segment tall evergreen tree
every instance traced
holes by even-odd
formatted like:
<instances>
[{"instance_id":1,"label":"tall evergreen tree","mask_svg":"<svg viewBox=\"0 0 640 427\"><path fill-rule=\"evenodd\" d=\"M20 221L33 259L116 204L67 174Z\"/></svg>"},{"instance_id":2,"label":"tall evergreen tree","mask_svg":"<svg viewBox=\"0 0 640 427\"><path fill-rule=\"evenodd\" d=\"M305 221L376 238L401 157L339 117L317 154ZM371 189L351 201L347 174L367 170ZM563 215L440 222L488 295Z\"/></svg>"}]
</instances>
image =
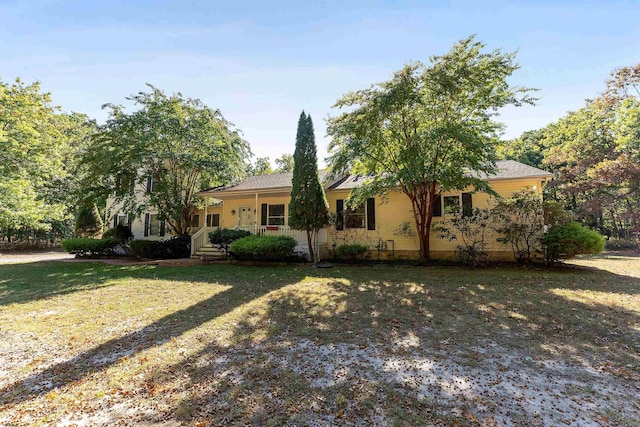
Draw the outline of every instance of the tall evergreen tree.
<instances>
[{"instance_id":1,"label":"tall evergreen tree","mask_svg":"<svg viewBox=\"0 0 640 427\"><path fill-rule=\"evenodd\" d=\"M318 230L328 224L328 205L325 193L319 178L316 146L313 125L310 115L305 115L304 110L300 116L298 124L295 149L291 198L289 209L290 215L289 224L292 228L306 231L310 258L316 265L318 255L313 247L314 241L317 237Z\"/></svg>"}]
</instances>

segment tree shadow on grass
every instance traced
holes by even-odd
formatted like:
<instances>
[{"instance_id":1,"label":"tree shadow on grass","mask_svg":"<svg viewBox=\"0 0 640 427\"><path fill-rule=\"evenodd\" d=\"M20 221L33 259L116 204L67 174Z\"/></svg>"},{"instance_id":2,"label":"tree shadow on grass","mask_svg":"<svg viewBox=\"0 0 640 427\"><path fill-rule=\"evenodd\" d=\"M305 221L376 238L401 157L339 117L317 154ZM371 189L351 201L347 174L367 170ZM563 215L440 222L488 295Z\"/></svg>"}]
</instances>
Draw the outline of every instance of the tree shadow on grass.
<instances>
[{"instance_id":1,"label":"tree shadow on grass","mask_svg":"<svg viewBox=\"0 0 640 427\"><path fill-rule=\"evenodd\" d=\"M640 377L640 337L637 327L640 317L635 310L587 299L590 293L633 296L640 293L639 279L598 271L574 269L496 269L488 270L409 268L346 269L342 279L322 273L323 285L283 288L270 297L267 310L236 324L229 347L213 342L167 370L170 374L190 376L189 395L178 404L173 415L180 420L215 424L227 422L242 424L291 423L365 424L382 420L405 425L422 425L426 422L462 420L461 425L474 425L499 413L494 402L451 391L452 384L466 379L455 372L487 372L487 378L505 371L535 373L544 369L532 364L537 360L552 360L575 369L580 378L563 378L578 388L593 377L593 368L603 367L603 373L623 386L612 384L616 392L633 395L633 385ZM567 419L564 413L535 401L528 407L520 406L518 391L503 389L503 396L513 396L513 402L497 403L507 409L509 423L541 422L540 411L557 421ZM390 363L396 360L432 361L443 360L459 368L436 372L416 362L413 367L399 367L396 376L383 373L379 358ZM424 380L423 386L402 382L411 372ZM563 368L545 367L546 373L564 376ZM479 351L495 346L496 356Z\"/></svg>"},{"instance_id":2,"label":"tree shadow on grass","mask_svg":"<svg viewBox=\"0 0 640 427\"><path fill-rule=\"evenodd\" d=\"M229 288L185 309L177 311L159 319L141 329L118 338L112 339L76 357L54 365L23 380L0 389L0 404L9 407L45 394L54 388L62 387L83 379L92 374L105 370L116 363L122 358L131 356L150 348L158 346L265 294L288 284L297 282L305 277L306 270L289 269L278 275L278 269L246 267L242 269L231 267L224 267L220 269L203 267L167 269L93 266L73 273L81 277L76 280L67 276L68 272L50 273L54 277L61 277L61 282L55 281L57 284L66 283L71 279L74 284L62 292L53 284L48 285L49 294L58 295L62 293L94 288L101 285L96 281L104 282L115 277L128 277L144 279L155 278L194 282L215 283ZM103 277L100 272L108 272ZM30 296L24 300L34 299Z\"/></svg>"}]
</instances>

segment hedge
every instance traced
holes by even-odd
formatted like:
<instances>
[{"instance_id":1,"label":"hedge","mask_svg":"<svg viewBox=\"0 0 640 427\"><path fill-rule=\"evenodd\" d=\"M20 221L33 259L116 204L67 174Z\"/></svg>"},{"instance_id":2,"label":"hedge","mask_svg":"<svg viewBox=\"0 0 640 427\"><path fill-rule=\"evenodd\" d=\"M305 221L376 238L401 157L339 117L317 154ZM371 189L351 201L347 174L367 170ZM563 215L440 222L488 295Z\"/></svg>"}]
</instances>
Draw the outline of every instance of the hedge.
<instances>
[{"instance_id":1,"label":"hedge","mask_svg":"<svg viewBox=\"0 0 640 427\"><path fill-rule=\"evenodd\" d=\"M63 249L67 252L81 256L91 255L94 256L100 256L115 255L114 250L119 244L118 240L113 238L94 239L92 238L75 238L63 240L61 244Z\"/></svg>"},{"instance_id":2,"label":"hedge","mask_svg":"<svg viewBox=\"0 0 640 427\"><path fill-rule=\"evenodd\" d=\"M368 250L367 246L360 244L344 244L336 247L334 254L335 258L341 260L358 260L364 258Z\"/></svg>"},{"instance_id":3,"label":"hedge","mask_svg":"<svg viewBox=\"0 0 640 427\"><path fill-rule=\"evenodd\" d=\"M129 244L133 255L139 258L154 259L169 259L186 258L190 256L191 244L191 236L185 236L175 237L165 240L132 240Z\"/></svg>"},{"instance_id":4,"label":"hedge","mask_svg":"<svg viewBox=\"0 0 640 427\"><path fill-rule=\"evenodd\" d=\"M555 262L562 259L569 259L581 254L594 254L602 252L605 247L605 240L603 236L576 222L572 222L567 224L554 226L542 237L541 241L545 251L545 257L548 262Z\"/></svg>"},{"instance_id":5,"label":"hedge","mask_svg":"<svg viewBox=\"0 0 640 427\"><path fill-rule=\"evenodd\" d=\"M296 240L290 236L267 236L251 235L246 237L239 239L230 244L230 249L231 255L235 258L241 260L280 261L286 261L294 258L294 249L297 244Z\"/></svg>"},{"instance_id":6,"label":"hedge","mask_svg":"<svg viewBox=\"0 0 640 427\"><path fill-rule=\"evenodd\" d=\"M125 244L132 240L134 236L128 226L118 224L118 225L108 230L103 234L102 238L114 238L118 240L120 244Z\"/></svg>"},{"instance_id":7,"label":"hedge","mask_svg":"<svg viewBox=\"0 0 640 427\"><path fill-rule=\"evenodd\" d=\"M237 230L225 228L220 228L212 232L209 232L208 236L210 241L214 246L218 246L223 248L227 253L229 250L229 245L233 242L237 240L251 235L250 231L242 230Z\"/></svg>"}]
</instances>

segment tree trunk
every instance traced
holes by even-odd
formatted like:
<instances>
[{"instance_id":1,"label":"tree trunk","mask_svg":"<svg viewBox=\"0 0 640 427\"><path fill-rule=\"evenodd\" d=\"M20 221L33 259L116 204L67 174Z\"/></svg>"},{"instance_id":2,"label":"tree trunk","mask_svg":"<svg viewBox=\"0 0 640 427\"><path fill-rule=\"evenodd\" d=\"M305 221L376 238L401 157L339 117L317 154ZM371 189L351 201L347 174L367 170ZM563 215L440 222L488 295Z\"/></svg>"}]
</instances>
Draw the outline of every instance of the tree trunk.
<instances>
[{"instance_id":1,"label":"tree trunk","mask_svg":"<svg viewBox=\"0 0 640 427\"><path fill-rule=\"evenodd\" d=\"M423 184L413 193L406 193L412 202L417 232L420 244L420 256L425 263L430 262L430 233L433 216L433 208L435 201L437 184L433 182L427 184Z\"/></svg>"},{"instance_id":2,"label":"tree trunk","mask_svg":"<svg viewBox=\"0 0 640 427\"><path fill-rule=\"evenodd\" d=\"M309 250L310 260L313 264L314 265L316 265L316 260L314 254L311 235L312 231L310 230L306 230L307 236L308 246Z\"/></svg>"}]
</instances>

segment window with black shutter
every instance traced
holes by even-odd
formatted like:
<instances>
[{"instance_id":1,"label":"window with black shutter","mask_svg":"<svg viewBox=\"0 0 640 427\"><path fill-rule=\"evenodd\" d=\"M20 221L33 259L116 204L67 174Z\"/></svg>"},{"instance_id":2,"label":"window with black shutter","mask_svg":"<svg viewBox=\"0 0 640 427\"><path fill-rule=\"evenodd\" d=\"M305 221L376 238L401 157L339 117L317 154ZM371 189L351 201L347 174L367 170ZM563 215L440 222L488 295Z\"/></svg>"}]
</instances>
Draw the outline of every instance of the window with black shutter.
<instances>
[{"instance_id":1,"label":"window with black shutter","mask_svg":"<svg viewBox=\"0 0 640 427\"><path fill-rule=\"evenodd\" d=\"M463 216L471 216L473 213L472 198L472 194L470 193L462 193L462 210Z\"/></svg>"},{"instance_id":2,"label":"window with black shutter","mask_svg":"<svg viewBox=\"0 0 640 427\"><path fill-rule=\"evenodd\" d=\"M367 201L367 208L366 212L367 220L367 229L370 230L375 230L376 228L375 211L375 199L370 197Z\"/></svg>"},{"instance_id":3,"label":"window with black shutter","mask_svg":"<svg viewBox=\"0 0 640 427\"><path fill-rule=\"evenodd\" d=\"M433 209L433 216L436 217L441 217L442 215L442 198L440 194L438 194L435 199Z\"/></svg>"},{"instance_id":4,"label":"window with black shutter","mask_svg":"<svg viewBox=\"0 0 640 427\"><path fill-rule=\"evenodd\" d=\"M265 226L266 224L267 226L268 212L268 203L267 205L266 203L261 205L261 225Z\"/></svg>"},{"instance_id":5,"label":"window with black shutter","mask_svg":"<svg viewBox=\"0 0 640 427\"><path fill-rule=\"evenodd\" d=\"M343 230L344 228L344 200L340 199L336 201L336 229L339 230Z\"/></svg>"}]
</instances>

